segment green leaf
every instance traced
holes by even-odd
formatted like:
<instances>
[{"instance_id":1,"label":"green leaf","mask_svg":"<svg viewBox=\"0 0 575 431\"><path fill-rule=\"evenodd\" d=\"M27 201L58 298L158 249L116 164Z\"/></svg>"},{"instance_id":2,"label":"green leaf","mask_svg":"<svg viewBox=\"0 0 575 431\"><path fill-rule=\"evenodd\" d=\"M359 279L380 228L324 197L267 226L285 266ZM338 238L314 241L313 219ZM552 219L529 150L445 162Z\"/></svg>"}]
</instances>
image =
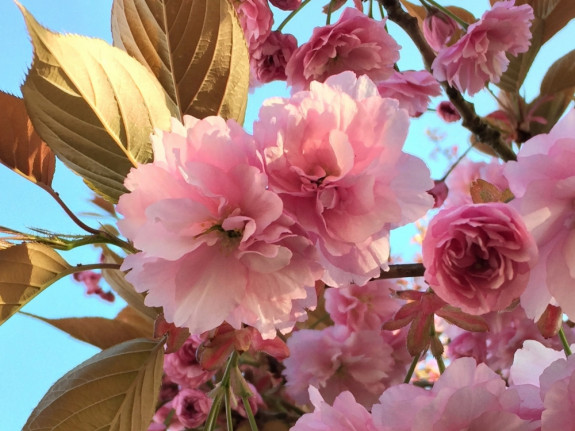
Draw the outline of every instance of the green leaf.
<instances>
[{"instance_id":1,"label":"green leaf","mask_svg":"<svg viewBox=\"0 0 575 431\"><path fill-rule=\"evenodd\" d=\"M130 168L152 160L150 136L154 128L170 129L170 105L160 84L142 65L121 50L110 46L101 40L75 35L62 35L51 32L41 25L20 5L34 46L34 59L32 67L22 88L25 102L31 119L37 132L64 163L81 176L96 192L112 201L117 201L118 197L127 191L122 184Z\"/></svg>"},{"instance_id":2,"label":"green leaf","mask_svg":"<svg viewBox=\"0 0 575 431\"><path fill-rule=\"evenodd\" d=\"M99 317L88 317L52 319L46 318L32 314L22 312L22 314L41 320L67 333L77 339L93 345L101 349L106 349L123 342L139 338L153 338L153 326L151 323L148 327L136 326L117 317L114 319L110 319Z\"/></svg>"},{"instance_id":3,"label":"green leaf","mask_svg":"<svg viewBox=\"0 0 575 431\"><path fill-rule=\"evenodd\" d=\"M38 294L65 274L68 274L71 267L59 254L49 247L41 244L25 243L0 250L0 325L4 322Z\"/></svg>"},{"instance_id":4,"label":"green leaf","mask_svg":"<svg viewBox=\"0 0 575 431\"><path fill-rule=\"evenodd\" d=\"M163 354L163 341L157 341L138 339L119 344L96 355L73 369L55 383L33 411L22 431L58 430L63 431L95 430L118 431L146 431L154 414L162 378Z\"/></svg>"},{"instance_id":5,"label":"green leaf","mask_svg":"<svg viewBox=\"0 0 575 431\"><path fill-rule=\"evenodd\" d=\"M114 45L123 49L147 67L158 79L173 103L178 106L181 115L186 114L201 118L211 115L219 115L227 119L234 119L242 124L245 113L249 82L249 55L243 32L230 0L114 0L112 10L112 30Z\"/></svg>"},{"instance_id":6,"label":"green leaf","mask_svg":"<svg viewBox=\"0 0 575 431\"><path fill-rule=\"evenodd\" d=\"M55 170L55 156L48 146L43 142L34 129L29 118L23 99L0 91L0 162L32 182L50 187Z\"/></svg>"}]
</instances>

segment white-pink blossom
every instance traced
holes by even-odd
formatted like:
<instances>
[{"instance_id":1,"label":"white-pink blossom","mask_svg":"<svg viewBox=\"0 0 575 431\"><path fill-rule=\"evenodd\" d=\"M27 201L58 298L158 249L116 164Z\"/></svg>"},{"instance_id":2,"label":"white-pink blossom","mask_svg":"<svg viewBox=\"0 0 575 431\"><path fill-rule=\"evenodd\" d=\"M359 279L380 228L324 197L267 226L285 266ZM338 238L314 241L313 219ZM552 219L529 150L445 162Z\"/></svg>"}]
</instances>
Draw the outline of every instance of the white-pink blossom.
<instances>
[{"instance_id":1,"label":"white-pink blossom","mask_svg":"<svg viewBox=\"0 0 575 431\"><path fill-rule=\"evenodd\" d=\"M479 430L534 431L539 429L539 422L525 417L521 408L521 399L515 389L507 389L505 383L500 376L483 364L478 365L472 358L462 358L454 361L434 384L433 388L429 390L405 384L394 386L386 390L379 399L379 403L373 406L372 413L376 427L381 431L418 431L439 430L444 431Z\"/></svg>"},{"instance_id":2,"label":"white-pink blossom","mask_svg":"<svg viewBox=\"0 0 575 431\"><path fill-rule=\"evenodd\" d=\"M121 231L141 252L126 257L122 269L131 271L125 276L139 292L147 291L146 305L163 307L166 320L198 334L216 327L225 321L239 329L243 323L256 327L265 338L274 338L277 329L289 331L295 322L294 317L305 315L302 305L313 291L313 285L322 272L315 262L313 247L306 238L292 232L293 221L284 215L281 198L267 188L267 178L251 137L234 122L215 117L200 120L185 116L183 125L174 119L171 132L157 132L153 137L154 162L132 170L124 183L130 192L121 197L117 209L125 217L117 223Z\"/></svg>"},{"instance_id":3,"label":"white-pink blossom","mask_svg":"<svg viewBox=\"0 0 575 431\"><path fill-rule=\"evenodd\" d=\"M358 78L350 71L327 79L325 83L312 83L310 90L294 94L290 99L275 98L265 101L260 111L259 119L254 125L254 136L265 157L270 189L281 195L285 209L303 228L319 250L322 265L327 269L323 279L328 285L364 284L370 279L379 275L381 269L386 269L389 255L389 233L392 228L414 221L425 214L433 205L433 199L426 191L434 187L427 168L421 160L402 151L409 123L408 113L398 107L397 101L380 97L374 83L365 76Z\"/></svg>"},{"instance_id":4,"label":"white-pink blossom","mask_svg":"<svg viewBox=\"0 0 575 431\"><path fill-rule=\"evenodd\" d=\"M514 7L514 0L496 2L491 9L485 12L480 20L470 25L465 34L456 42L450 46L440 49L432 65L433 75L438 81L446 81L460 91L466 91L469 95L473 95L482 89L487 82L498 83L502 74L507 70L509 63L508 54L515 56L526 51L530 46L531 33L529 29L534 16L532 7L527 4Z\"/></svg>"},{"instance_id":5,"label":"white-pink blossom","mask_svg":"<svg viewBox=\"0 0 575 431\"><path fill-rule=\"evenodd\" d=\"M509 186L515 198L510 204L516 208L523 217L527 227L535 239L539 250L539 261L533 269L525 292L521 297L521 303L529 317L538 319L550 302L555 301L571 319L575 317L575 165L575 109L571 111L553 127L549 134L538 135L523 144L518 154L518 161L507 163L504 173L509 182Z\"/></svg>"},{"instance_id":6,"label":"white-pink blossom","mask_svg":"<svg viewBox=\"0 0 575 431\"><path fill-rule=\"evenodd\" d=\"M320 330L300 330L292 334L287 343L291 353L290 357L284 360L285 369L283 373L286 378L286 392L299 404L309 403L308 390L309 385L317 387L323 398L331 404L342 391L350 391L359 403L369 408L376 401L387 385L387 378L396 371L392 357L392 349L384 340L379 331L352 331L341 324Z\"/></svg>"},{"instance_id":7,"label":"white-pink blossom","mask_svg":"<svg viewBox=\"0 0 575 431\"><path fill-rule=\"evenodd\" d=\"M291 429L291 431L376 431L372 417L365 407L355 401L354 396L349 391L345 391L338 395L333 402L333 406L329 405L322 397L317 388L309 386L309 397L315 409L312 413L308 413L299 418L295 425Z\"/></svg>"}]
</instances>

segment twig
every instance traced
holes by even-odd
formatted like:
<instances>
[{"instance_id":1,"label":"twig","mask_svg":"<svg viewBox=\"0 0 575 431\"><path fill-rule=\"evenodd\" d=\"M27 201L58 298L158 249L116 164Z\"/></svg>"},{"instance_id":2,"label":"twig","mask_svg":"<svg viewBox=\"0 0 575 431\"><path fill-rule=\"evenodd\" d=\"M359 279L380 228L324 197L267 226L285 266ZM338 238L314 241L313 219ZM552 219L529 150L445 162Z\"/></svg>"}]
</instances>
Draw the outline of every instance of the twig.
<instances>
[{"instance_id":1,"label":"twig","mask_svg":"<svg viewBox=\"0 0 575 431\"><path fill-rule=\"evenodd\" d=\"M500 132L492 127L483 119L477 115L473 104L465 100L460 92L456 89L452 87L446 82L440 82L452 104L456 107L462 118L462 125L473 133L479 141L489 146L505 161L516 160L516 155L503 141ZM379 0L386 10L389 18L403 29L410 37L422 55L426 69L431 72L431 66L435 58L435 54L427 43L419 27L417 19L413 17L403 10L400 5L399 0Z\"/></svg>"},{"instance_id":2,"label":"twig","mask_svg":"<svg viewBox=\"0 0 575 431\"><path fill-rule=\"evenodd\" d=\"M380 275L377 279L384 279L405 278L420 277L424 275L425 267L420 263L412 263L410 264L402 264L390 265L388 271L382 271Z\"/></svg>"}]
</instances>

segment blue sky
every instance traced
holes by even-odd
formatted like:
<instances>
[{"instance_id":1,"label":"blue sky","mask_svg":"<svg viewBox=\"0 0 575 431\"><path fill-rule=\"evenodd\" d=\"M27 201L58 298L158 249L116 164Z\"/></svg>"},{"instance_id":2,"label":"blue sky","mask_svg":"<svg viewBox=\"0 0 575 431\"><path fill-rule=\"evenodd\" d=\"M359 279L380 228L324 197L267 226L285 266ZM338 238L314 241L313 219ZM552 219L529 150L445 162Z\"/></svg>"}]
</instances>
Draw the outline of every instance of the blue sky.
<instances>
[{"instance_id":1,"label":"blue sky","mask_svg":"<svg viewBox=\"0 0 575 431\"><path fill-rule=\"evenodd\" d=\"M74 340L65 334L43 323L17 314L0 328L0 431L20 430L36 404L55 381L73 367L99 351L95 348ZM64 233L79 233L78 229L67 217L57 204L43 191L0 165L0 225L18 229L38 227ZM46 27L58 32L75 33L102 38L111 43L110 24L111 0L21 0L22 4ZM8 0L0 0L0 90L20 95L19 87L31 62L32 51L21 14L15 5ZM48 317L73 317L91 315L113 317L122 307L120 300L111 305L93 297L85 297L83 287L68 280L62 280L44 292L26 307L25 311ZM429 152L433 144L425 135L426 128L437 128L446 134L449 145L467 146L467 134L457 125L448 126L440 122L431 113L413 122L407 148L412 153ZM59 164L53 186L76 213L87 213L97 209L89 203L90 193L79 177ZM568 34L575 35L575 28L572 24L544 51L553 55L537 60L535 71L527 82L528 96L536 95L541 74L559 53L571 49L565 43ZM297 29L297 35L302 41L310 35L313 24L322 25L324 20L316 13L326 0L314 0L303 15L309 19L297 18L285 28L286 33ZM267 97L288 94L283 84L279 83L263 88L250 95L246 128L250 129L262 101ZM421 68L420 56L397 28L391 25L389 30L402 46L400 68ZM98 262L98 253L90 248L63 254L64 258L72 264ZM392 237L392 245L398 249L409 240L412 230L405 234ZM485 114L494 107L489 95L477 99L479 105L491 107L480 112ZM472 2L475 14L489 3L485 1L466 2L466 7ZM440 177L446 167L433 163L434 177ZM97 227L97 218L83 217L90 224Z\"/></svg>"}]
</instances>

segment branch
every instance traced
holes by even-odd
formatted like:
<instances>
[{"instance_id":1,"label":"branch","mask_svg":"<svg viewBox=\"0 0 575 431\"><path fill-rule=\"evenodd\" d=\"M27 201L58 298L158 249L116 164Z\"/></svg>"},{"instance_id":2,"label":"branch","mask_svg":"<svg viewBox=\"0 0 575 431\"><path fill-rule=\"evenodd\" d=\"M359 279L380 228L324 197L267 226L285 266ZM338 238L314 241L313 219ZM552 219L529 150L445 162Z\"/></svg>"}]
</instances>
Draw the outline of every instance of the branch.
<instances>
[{"instance_id":1,"label":"branch","mask_svg":"<svg viewBox=\"0 0 575 431\"><path fill-rule=\"evenodd\" d=\"M403 264L389 265L389 271L382 271L380 275L377 279L384 279L405 278L420 277L424 275L425 267L420 263L413 263L409 264Z\"/></svg>"},{"instance_id":2,"label":"branch","mask_svg":"<svg viewBox=\"0 0 575 431\"><path fill-rule=\"evenodd\" d=\"M516 160L516 155L502 140L500 132L489 125L484 119L477 115L473 104L465 100L460 92L456 89L452 87L446 82L440 82L452 104L456 107L462 118L462 125L469 130L476 136L478 141L490 146L504 161ZM410 37L422 55L426 69L431 72L431 65L435 58L435 54L427 43L419 27L417 19L413 17L403 10L400 5L399 0L379 0L386 10L388 15L389 19L401 27Z\"/></svg>"}]
</instances>

